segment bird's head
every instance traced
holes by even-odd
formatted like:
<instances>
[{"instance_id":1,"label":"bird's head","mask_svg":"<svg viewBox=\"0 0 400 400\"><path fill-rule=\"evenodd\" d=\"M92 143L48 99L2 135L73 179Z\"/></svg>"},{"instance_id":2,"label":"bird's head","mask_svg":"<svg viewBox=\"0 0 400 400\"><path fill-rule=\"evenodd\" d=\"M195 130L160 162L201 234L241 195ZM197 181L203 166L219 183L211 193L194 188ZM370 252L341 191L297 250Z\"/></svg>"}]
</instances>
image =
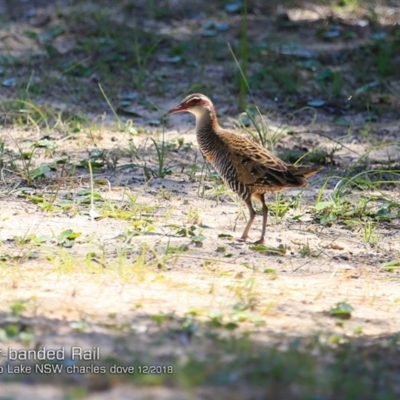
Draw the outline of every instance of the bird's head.
<instances>
[{"instance_id":1,"label":"bird's head","mask_svg":"<svg viewBox=\"0 0 400 400\"><path fill-rule=\"evenodd\" d=\"M187 111L193 114L197 117L201 117L208 114L212 120L215 113L213 104L209 98L203 94L195 93L196 94L191 94L186 97L179 105L167 112L170 114Z\"/></svg>"}]
</instances>

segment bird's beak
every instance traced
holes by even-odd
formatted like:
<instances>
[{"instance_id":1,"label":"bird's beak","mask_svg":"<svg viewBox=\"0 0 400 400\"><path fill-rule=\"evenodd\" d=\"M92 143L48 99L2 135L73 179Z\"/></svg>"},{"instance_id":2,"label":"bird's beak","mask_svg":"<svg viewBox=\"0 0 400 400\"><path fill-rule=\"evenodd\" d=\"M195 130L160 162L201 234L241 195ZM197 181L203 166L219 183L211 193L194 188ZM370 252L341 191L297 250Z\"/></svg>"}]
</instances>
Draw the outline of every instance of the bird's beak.
<instances>
[{"instance_id":1,"label":"bird's beak","mask_svg":"<svg viewBox=\"0 0 400 400\"><path fill-rule=\"evenodd\" d=\"M184 111L186 111L187 108L182 104L179 104L179 105L172 109L168 111L168 114L176 113Z\"/></svg>"}]
</instances>

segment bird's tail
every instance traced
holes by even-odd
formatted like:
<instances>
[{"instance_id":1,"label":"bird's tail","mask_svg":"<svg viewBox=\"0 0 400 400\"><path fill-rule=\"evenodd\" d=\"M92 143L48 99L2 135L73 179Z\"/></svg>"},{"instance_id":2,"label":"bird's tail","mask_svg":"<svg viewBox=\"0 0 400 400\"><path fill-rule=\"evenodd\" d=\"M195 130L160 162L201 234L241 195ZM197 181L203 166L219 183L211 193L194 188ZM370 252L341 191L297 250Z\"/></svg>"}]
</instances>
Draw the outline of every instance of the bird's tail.
<instances>
[{"instance_id":1,"label":"bird's tail","mask_svg":"<svg viewBox=\"0 0 400 400\"><path fill-rule=\"evenodd\" d=\"M303 166L299 165L301 166L290 166L290 172L294 175L300 177L308 178L314 175L324 168L321 166Z\"/></svg>"}]
</instances>

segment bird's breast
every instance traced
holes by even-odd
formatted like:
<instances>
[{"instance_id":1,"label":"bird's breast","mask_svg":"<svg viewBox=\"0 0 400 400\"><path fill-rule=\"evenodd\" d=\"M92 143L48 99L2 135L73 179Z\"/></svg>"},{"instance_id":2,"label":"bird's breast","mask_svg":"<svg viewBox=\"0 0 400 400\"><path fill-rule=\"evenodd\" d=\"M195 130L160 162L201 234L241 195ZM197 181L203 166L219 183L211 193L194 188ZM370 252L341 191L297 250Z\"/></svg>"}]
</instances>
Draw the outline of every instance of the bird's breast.
<instances>
[{"instance_id":1,"label":"bird's breast","mask_svg":"<svg viewBox=\"0 0 400 400\"><path fill-rule=\"evenodd\" d=\"M205 156L208 162L210 162L213 166L215 163L215 158L216 158L214 154L210 152L206 153L205 152Z\"/></svg>"}]
</instances>

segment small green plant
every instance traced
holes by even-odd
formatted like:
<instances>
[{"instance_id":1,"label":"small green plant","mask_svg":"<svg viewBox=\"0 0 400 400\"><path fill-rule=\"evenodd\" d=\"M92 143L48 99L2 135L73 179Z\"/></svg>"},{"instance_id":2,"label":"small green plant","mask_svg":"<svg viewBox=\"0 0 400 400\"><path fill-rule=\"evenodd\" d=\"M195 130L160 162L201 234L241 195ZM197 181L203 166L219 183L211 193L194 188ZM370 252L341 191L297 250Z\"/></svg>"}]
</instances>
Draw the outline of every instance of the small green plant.
<instances>
[{"instance_id":1,"label":"small green plant","mask_svg":"<svg viewBox=\"0 0 400 400\"><path fill-rule=\"evenodd\" d=\"M322 225L330 226L337 221L341 221L350 226L355 223L359 223L366 220L370 215L367 207L372 200L369 198L361 198L356 201L354 201L343 193L336 193L335 195L324 201L318 201L314 208L317 213L316 217Z\"/></svg>"},{"instance_id":2,"label":"small green plant","mask_svg":"<svg viewBox=\"0 0 400 400\"><path fill-rule=\"evenodd\" d=\"M394 55L397 50L396 44L393 40L382 37L377 37L374 43L371 47L371 56L377 72L382 78L384 78L395 73L396 71L396 59Z\"/></svg>"},{"instance_id":3,"label":"small green plant","mask_svg":"<svg viewBox=\"0 0 400 400\"><path fill-rule=\"evenodd\" d=\"M343 319L350 319L354 310L354 308L348 303L344 301L343 302L339 302L333 307L329 310L329 315L336 318Z\"/></svg>"},{"instance_id":4,"label":"small green plant","mask_svg":"<svg viewBox=\"0 0 400 400\"><path fill-rule=\"evenodd\" d=\"M272 150L273 150L276 143L280 140L283 135L283 130L278 128L275 132L271 132L269 125L265 117L257 106L253 106L246 109L245 113L242 113L239 117L239 124L252 136L255 141L259 143L263 146ZM250 124L256 129L256 133L252 130L248 128Z\"/></svg>"},{"instance_id":5,"label":"small green plant","mask_svg":"<svg viewBox=\"0 0 400 400\"><path fill-rule=\"evenodd\" d=\"M285 255L287 251L286 247L282 244L277 247L267 246L263 244L254 244L249 247L250 249L262 254L267 255Z\"/></svg>"},{"instance_id":6,"label":"small green plant","mask_svg":"<svg viewBox=\"0 0 400 400\"><path fill-rule=\"evenodd\" d=\"M364 242L369 244L373 246L377 244L379 240L379 235L376 230L376 226L370 221L366 221L366 222L362 224L362 237Z\"/></svg>"},{"instance_id":7,"label":"small green plant","mask_svg":"<svg viewBox=\"0 0 400 400\"><path fill-rule=\"evenodd\" d=\"M351 10L355 11L359 9L360 5L359 0L339 0L336 2L336 6L339 7L347 7L351 8Z\"/></svg>"},{"instance_id":8,"label":"small green plant","mask_svg":"<svg viewBox=\"0 0 400 400\"><path fill-rule=\"evenodd\" d=\"M165 252L166 255L175 254L181 254L189 250L189 246L187 244L183 244L178 246L171 246L169 242L165 250Z\"/></svg>"},{"instance_id":9,"label":"small green plant","mask_svg":"<svg viewBox=\"0 0 400 400\"><path fill-rule=\"evenodd\" d=\"M268 203L268 207L270 211L272 211L277 221L280 221L286 214L290 209L295 209L301 204L302 194L300 193L297 195L290 198L284 198L280 192L275 195L275 201L272 203Z\"/></svg>"},{"instance_id":10,"label":"small green plant","mask_svg":"<svg viewBox=\"0 0 400 400\"><path fill-rule=\"evenodd\" d=\"M33 184L33 181L45 178L50 171L55 170L60 166L56 163L42 163L37 167L34 162L35 157L43 154L45 158L54 157L57 147L55 141L46 139L28 143L28 148L24 147L17 139L12 139L18 151L18 156L14 156L12 159L8 160L8 165L29 184Z\"/></svg>"},{"instance_id":11,"label":"small green plant","mask_svg":"<svg viewBox=\"0 0 400 400\"><path fill-rule=\"evenodd\" d=\"M56 237L57 243L58 245L63 247L68 248L72 247L75 243L76 239L81 236L81 232L75 232L71 229L67 229L62 232L58 235Z\"/></svg>"},{"instance_id":12,"label":"small green plant","mask_svg":"<svg viewBox=\"0 0 400 400\"><path fill-rule=\"evenodd\" d=\"M259 302L259 292L258 292L255 279L252 277L242 281L240 281L235 284L230 285L230 289L234 295L239 300L240 308L241 312L246 309L253 310Z\"/></svg>"},{"instance_id":13,"label":"small green plant","mask_svg":"<svg viewBox=\"0 0 400 400\"><path fill-rule=\"evenodd\" d=\"M390 272L398 272L400 269L400 258L396 259L394 259L388 262L383 263L379 266L382 270Z\"/></svg>"},{"instance_id":14,"label":"small green plant","mask_svg":"<svg viewBox=\"0 0 400 400\"><path fill-rule=\"evenodd\" d=\"M311 256L313 252L307 240L307 243L302 245L299 249L298 251L301 257L307 257Z\"/></svg>"},{"instance_id":15,"label":"small green plant","mask_svg":"<svg viewBox=\"0 0 400 400\"><path fill-rule=\"evenodd\" d=\"M4 123L10 122L15 125L20 126L29 126L34 127L38 132L41 128L50 129L52 121L57 113L49 107L36 104L31 101L23 99L19 99L17 100L11 100L5 101L0 104L0 109L6 117L4 119Z\"/></svg>"},{"instance_id":16,"label":"small green plant","mask_svg":"<svg viewBox=\"0 0 400 400\"><path fill-rule=\"evenodd\" d=\"M188 227L184 227L177 229L176 234L180 236L190 237L192 241L193 242L199 244L197 243L202 243L206 238L205 236L200 233L195 232L198 228L198 226L194 225L192 225Z\"/></svg>"},{"instance_id":17,"label":"small green plant","mask_svg":"<svg viewBox=\"0 0 400 400\"><path fill-rule=\"evenodd\" d=\"M187 222L193 224L199 224L200 220L200 213L198 209L190 208L187 214Z\"/></svg>"},{"instance_id":18,"label":"small green plant","mask_svg":"<svg viewBox=\"0 0 400 400\"><path fill-rule=\"evenodd\" d=\"M153 143L156 150L157 158L157 169L154 171L152 170L155 177L163 178L168 175L170 175L172 171L172 167L165 167L165 151L164 130L163 133L163 137L161 143L161 145L158 144L155 139L151 138L151 140Z\"/></svg>"},{"instance_id":19,"label":"small green plant","mask_svg":"<svg viewBox=\"0 0 400 400\"><path fill-rule=\"evenodd\" d=\"M315 78L319 84L321 91L325 91L328 89L333 96L337 97L342 94L343 86L342 75L340 71L335 71L330 68L326 68L318 73Z\"/></svg>"},{"instance_id":20,"label":"small green plant","mask_svg":"<svg viewBox=\"0 0 400 400\"><path fill-rule=\"evenodd\" d=\"M196 235L191 237L191 241L198 247L202 247L203 243L206 239L206 237L207 236L199 234L201 235Z\"/></svg>"},{"instance_id":21,"label":"small green plant","mask_svg":"<svg viewBox=\"0 0 400 400\"><path fill-rule=\"evenodd\" d=\"M8 323L4 327L0 327L0 338L3 343L10 341L15 343L16 340L21 343L25 346L30 346L34 338L34 334L32 332L32 328L26 324L20 323Z\"/></svg>"},{"instance_id":22,"label":"small green plant","mask_svg":"<svg viewBox=\"0 0 400 400\"><path fill-rule=\"evenodd\" d=\"M12 303L11 303L10 307L12 316L16 317L20 317L23 312L27 309L27 304L28 304L30 300L28 299L25 299L21 300L17 300Z\"/></svg>"}]
</instances>

